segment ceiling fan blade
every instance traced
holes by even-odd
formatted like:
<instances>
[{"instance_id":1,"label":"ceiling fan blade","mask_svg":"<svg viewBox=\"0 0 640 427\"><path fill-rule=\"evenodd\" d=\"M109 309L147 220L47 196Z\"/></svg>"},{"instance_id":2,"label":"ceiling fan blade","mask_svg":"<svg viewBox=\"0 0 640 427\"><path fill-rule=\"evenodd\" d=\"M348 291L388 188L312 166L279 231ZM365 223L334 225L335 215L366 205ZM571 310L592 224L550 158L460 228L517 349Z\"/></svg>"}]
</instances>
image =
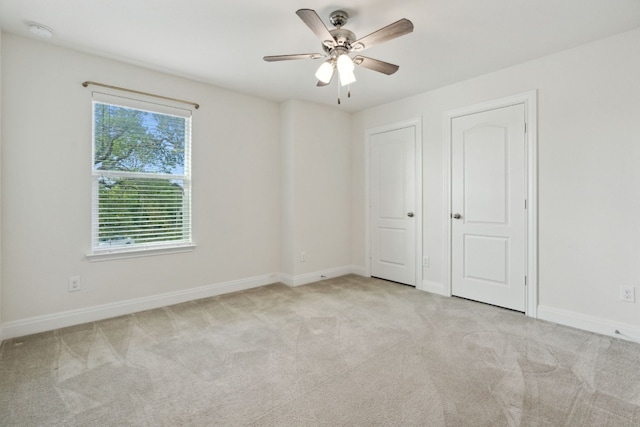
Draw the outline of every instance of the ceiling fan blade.
<instances>
[{"instance_id":1,"label":"ceiling fan blade","mask_svg":"<svg viewBox=\"0 0 640 427\"><path fill-rule=\"evenodd\" d=\"M382 73L388 75L395 73L399 68L399 66L394 64L358 55L359 56L354 57L354 64L361 66L368 69Z\"/></svg>"},{"instance_id":2,"label":"ceiling fan blade","mask_svg":"<svg viewBox=\"0 0 640 427\"><path fill-rule=\"evenodd\" d=\"M313 53L311 54L295 54L285 55L265 56L263 57L264 61L269 62L283 61L288 60L311 59L316 59L326 56L318 53Z\"/></svg>"},{"instance_id":3,"label":"ceiling fan blade","mask_svg":"<svg viewBox=\"0 0 640 427\"><path fill-rule=\"evenodd\" d=\"M318 15L314 10L308 9L299 9L296 13L302 20L316 35L324 44L330 47L335 46L335 41L333 37L326 26Z\"/></svg>"},{"instance_id":4,"label":"ceiling fan blade","mask_svg":"<svg viewBox=\"0 0 640 427\"><path fill-rule=\"evenodd\" d=\"M377 44L388 41L401 36L412 32L414 28L412 22L404 18L391 24L357 40L352 45L354 50L359 51L369 48Z\"/></svg>"}]
</instances>

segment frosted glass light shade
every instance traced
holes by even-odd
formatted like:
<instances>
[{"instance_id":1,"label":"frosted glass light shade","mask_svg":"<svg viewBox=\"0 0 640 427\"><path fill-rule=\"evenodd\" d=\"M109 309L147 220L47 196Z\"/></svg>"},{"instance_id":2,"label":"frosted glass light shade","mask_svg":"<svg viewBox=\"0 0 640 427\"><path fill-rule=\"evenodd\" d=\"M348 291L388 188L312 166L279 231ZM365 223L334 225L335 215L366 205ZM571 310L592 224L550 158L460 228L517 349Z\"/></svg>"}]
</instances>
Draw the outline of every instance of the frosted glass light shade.
<instances>
[{"instance_id":1,"label":"frosted glass light shade","mask_svg":"<svg viewBox=\"0 0 640 427\"><path fill-rule=\"evenodd\" d=\"M341 76L350 73L352 73L355 67L353 62L351 58L346 54L340 54L337 59L337 67L339 72Z\"/></svg>"},{"instance_id":2,"label":"frosted glass light shade","mask_svg":"<svg viewBox=\"0 0 640 427\"><path fill-rule=\"evenodd\" d=\"M341 86L345 86L352 83L356 82L356 78L354 73L355 72L352 71L345 73L339 73Z\"/></svg>"},{"instance_id":3,"label":"frosted glass light shade","mask_svg":"<svg viewBox=\"0 0 640 427\"><path fill-rule=\"evenodd\" d=\"M327 62L322 63L315 74L315 77L321 82L326 84L330 82L333 76L334 71L334 67L329 61L325 61Z\"/></svg>"}]
</instances>

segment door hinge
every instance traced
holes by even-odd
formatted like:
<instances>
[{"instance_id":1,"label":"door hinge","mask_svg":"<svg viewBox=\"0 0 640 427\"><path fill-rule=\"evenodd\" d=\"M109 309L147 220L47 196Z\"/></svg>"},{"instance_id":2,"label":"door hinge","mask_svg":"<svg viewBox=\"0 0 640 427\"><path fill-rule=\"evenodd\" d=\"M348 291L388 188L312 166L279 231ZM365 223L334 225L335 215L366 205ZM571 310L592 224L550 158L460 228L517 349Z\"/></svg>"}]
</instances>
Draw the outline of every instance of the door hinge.
<instances>
[{"instance_id":1,"label":"door hinge","mask_svg":"<svg viewBox=\"0 0 640 427\"><path fill-rule=\"evenodd\" d=\"M527 131L527 124L525 121L524 126L524 132L526 135Z\"/></svg>"},{"instance_id":2,"label":"door hinge","mask_svg":"<svg viewBox=\"0 0 640 427\"><path fill-rule=\"evenodd\" d=\"M524 279L524 285L527 286L527 277L525 274Z\"/></svg>"},{"instance_id":3,"label":"door hinge","mask_svg":"<svg viewBox=\"0 0 640 427\"><path fill-rule=\"evenodd\" d=\"M525 199L524 202L524 208L526 211L527 207L527 199Z\"/></svg>"}]
</instances>

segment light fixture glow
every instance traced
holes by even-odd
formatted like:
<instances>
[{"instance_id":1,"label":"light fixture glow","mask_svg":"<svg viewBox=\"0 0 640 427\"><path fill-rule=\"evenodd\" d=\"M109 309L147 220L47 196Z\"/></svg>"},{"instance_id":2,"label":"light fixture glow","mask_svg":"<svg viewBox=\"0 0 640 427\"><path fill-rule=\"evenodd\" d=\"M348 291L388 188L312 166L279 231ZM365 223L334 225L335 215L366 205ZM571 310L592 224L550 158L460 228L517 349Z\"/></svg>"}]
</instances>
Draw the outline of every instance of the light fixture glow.
<instances>
[{"instance_id":1,"label":"light fixture glow","mask_svg":"<svg viewBox=\"0 0 640 427\"><path fill-rule=\"evenodd\" d=\"M30 32L40 37L45 38L52 38L53 36L53 31L49 28L41 24L30 22L32 23L27 23Z\"/></svg>"},{"instance_id":2,"label":"light fixture glow","mask_svg":"<svg viewBox=\"0 0 640 427\"><path fill-rule=\"evenodd\" d=\"M338 56L337 61L337 67L339 72L341 76L344 74L353 73L353 71L355 67L353 62L351 58L346 54L342 54Z\"/></svg>"},{"instance_id":3,"label":"light fixture glow","mask_svg":"<svg viewBox=\"0 0 640 427\"><path fill-rule=\"evenodd\" d=\"M352 71L348 71L350 72L343 73L339 73L341 86L345 86L350 84L356 82L356 78L354 72Z\"/></svg>"},{"instance_id":4,"label":"light fixture glow","mask_svg":"<svg viewBox=\"0 0 640 427\"><path fill-rule=\"evenodd\" d=\"M328 84L331 80L333 76L334 72L334 66L331 61L327 61L322 63L318 69L315 75L317 79L323 83Z\"/></svg>"}]
</instances>

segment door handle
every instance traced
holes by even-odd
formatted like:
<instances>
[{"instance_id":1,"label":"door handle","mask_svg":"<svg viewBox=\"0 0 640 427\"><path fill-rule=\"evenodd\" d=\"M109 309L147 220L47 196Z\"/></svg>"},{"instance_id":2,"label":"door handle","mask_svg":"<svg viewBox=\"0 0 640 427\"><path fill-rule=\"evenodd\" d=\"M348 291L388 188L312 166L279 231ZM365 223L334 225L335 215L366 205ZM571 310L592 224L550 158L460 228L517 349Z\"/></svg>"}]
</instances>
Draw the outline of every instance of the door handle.
<instances>
[{"instance_id":1,"label":"door handle","mask_svg":"<svg viewBox=\"0 0 640 427\"><path fill-rule=\"evenodd\" d=\"M408 212L407 215L409 217L414 217L414 213L412 212Z\"/></svg>"},{"instance_id":2,"label":"door handle","mask_svg":"<svg viewBox=\"0 0 640 427\"><path fill-rule=\"evenodd\" d=\"M456 214L452 214L451 217L454 219L460 219L461 217L462 216L458 213L454 213Z\"/></svg>"}]
</instances>

